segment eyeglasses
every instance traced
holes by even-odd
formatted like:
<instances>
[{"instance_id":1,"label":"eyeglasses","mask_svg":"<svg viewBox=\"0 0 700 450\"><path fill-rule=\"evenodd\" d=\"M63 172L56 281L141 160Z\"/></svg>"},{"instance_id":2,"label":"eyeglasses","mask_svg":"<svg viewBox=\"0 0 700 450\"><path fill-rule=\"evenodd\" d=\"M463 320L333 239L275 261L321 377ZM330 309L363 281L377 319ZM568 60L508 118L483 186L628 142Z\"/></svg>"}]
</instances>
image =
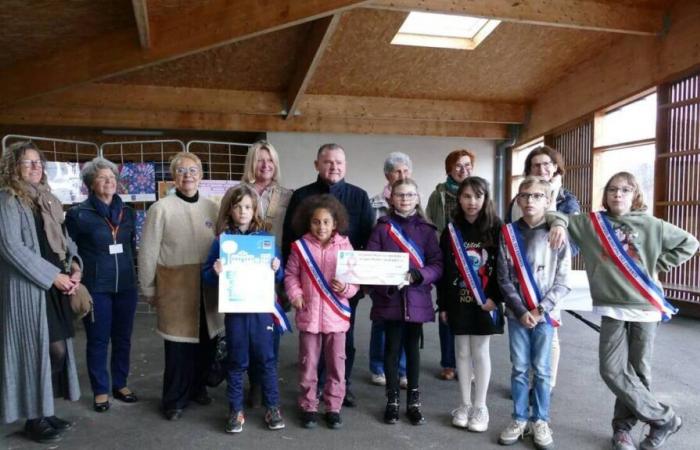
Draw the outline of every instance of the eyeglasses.
<instances>
[{"instance_id":1,"label":"eyeglasses","mask_svg":"<svg viewBox=\"0 0 700 450\"><path fill-rule=\"evenodd\" d=\"M538 201L541 200L545 198L545 194L543 193L520 193L516 195L518 199L523 201L526 202L533 198L534 201Z\"/></svg>"},{"instance_id":2,"label":"eyeglasses","mask_svg":"<svg viewBox=\"0 0 700 450\"><path fill-rule=\"evenodd\" d=\"M418 194L414 192L411 192L407 193L392 193L392 196L396 197L400 199L412 199L416 197L417 197Z\"/></svg>"},{"instance_id":3,"label":"eyeglasses","mask_svg":"<svg viewBox=\"0 0 700 450\"><path fill-rule=\"evenodd\" d=\"M199 168L195 166L190 166L192 167L179 167L176 169L176 173L180 175L184 175L189 173L191 175L196 175L200 172Z\"/></svg>"},{"instance_id":4,"label":"eyeglasses","mask_svg":"<svg viewBox=\"0 0 700 450\"><path fill-rule=\"evenodd\" d=\"M629 195L635 191L634 188L626 187L621 187L611 186L606 189L607 194L616 194L620 192L625 195Z\"/></svg>"},{"instance_id":5,"label":"eyeglasses","mask_svg":"<svg viewBox=\"0 0 700 450\"><path fill-rule=\"evenodd\" d=\"M456 164L452 167L455 169L462 171L467 171L472 169L472 165L470 164L466 164L464 165L460 164Z\"/></svg>"},{"instance_id":6,"label":"eyeglasses","mask_svg":"<svg viewBox=\"0 0 700 450\"><path fill-rule=\"evenodd\" d=\"M33 168L39 168L43 167L43 162L40 160L21 160L19 161L22 166L26 168L32 167Z\"/></svg>"}]
</instances>

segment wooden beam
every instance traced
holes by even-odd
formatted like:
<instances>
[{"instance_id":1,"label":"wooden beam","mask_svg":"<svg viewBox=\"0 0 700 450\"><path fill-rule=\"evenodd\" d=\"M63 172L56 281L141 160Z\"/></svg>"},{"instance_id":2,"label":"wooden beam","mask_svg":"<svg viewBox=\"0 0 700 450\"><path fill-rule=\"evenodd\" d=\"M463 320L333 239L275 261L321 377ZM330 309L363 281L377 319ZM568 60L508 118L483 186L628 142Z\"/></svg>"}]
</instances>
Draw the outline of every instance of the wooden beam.
<instances>
[{"instance_id":1,"label":"wooden beam","mask_svg":"<svg viewBox=\"0 0 700 450\"><path fill-rule=\"evenodd\" d=\"M27 98L87 82L106 78L170 60L327 16L367 3L369 0L269 0L262 2L258 0L239 0L235 2L224 0L213 0L196 8L189 14L174 14L151 23L151 49L142 50L135 37L133 28L106 34L74 47L66 48L45 57L21 62L13 66L0 70L0 105L6 105Z\"/></svg>"},{"instance_id":2,"label":"wooden beam","mask_svg":"<svg viewBox=\"0 0 700 450\"><path fill-rule=\"evenodd\" d=\"M139 35L139 39L142 49L148 49L151 47L151 42L149 21L148 12L148 0L132 0L133 9Z\"/></svg>"},{"instance_id":3,"label":"wooden beam","mask_svg":"<svg viewBox=\"0 0 700 450\"><path fill-rule=\"evenodd\" d=\"M560 127L581 117L615 104L636 94L683 75L693 70L700 70L700 14L700 3L693 0L679 0L670 11L671 27L666 35L656 40L642 40L626 36L593 58L578 66L577 70L567 75L539 95L537 101L532 105L531 116L518 142L526 142Z\"/></svg>"},{"instance_id":4,"label":"wooden beam","mask_svg":"<svg viewBox=\"0 0 700 450\"><path fill-rule=\"evenodd\" d=\"M341 14L335 14L335 15L316 20L309 31L306 44L302 50L297 62L297 66L289 86L287 96L287 118L294 116L297 112L298 106L311 80L325 50L329 42L339 23Z\"/></svg>"},{"instance_id":5,"label":"wooden beam","mask_svg":"<svg viewBox=\"0 0 700 450\"><path fill-rule=\"evenodd\" d=\"M178 111L285 116L283 94L273 92L251 91L234 91L230 90L94 83L47 95L21 104L26 105L34 104L44 106L125 109L159 111ZM524 123L527 108L522 104L463 101L360 97L315 94L304 96L299 107L305 117L350 118L372 120L422 120L459 122Z\"/></svg>"},{"instance_id":6,"label":"wooden beam","mask_svg":"<svg viewBox=\"0 0 700 450\"><path fill-rule=\"evenodd\" d=\"M503 124L487 123L449 122L422 120L369 120L353 118L313 117L298 116L288 119L281 116L238 114L225 114L182 111L160 111L90 108L78 108L38 106L33 105L0 109L0 124L7 125L76 126L87 127L147 129L233 131L254 131L261 132L270 131L371 134L438 136L454 136L501 140L508 138L507 126Z\"/></svg>"},{"instance_id":7,"label":"wooden beam","mask_svg":"<svg viewBox=\"0 0 700 450\"><path fill-rule=\"evenodd\" d=\"M570 28L643 35L654 35L661 32L663 24L663 11L639 6L615 2L588 0L408 0L377 0L367 7L403 11L414 11L473 16L505 21Z\"/></svg>"}]
</instances>

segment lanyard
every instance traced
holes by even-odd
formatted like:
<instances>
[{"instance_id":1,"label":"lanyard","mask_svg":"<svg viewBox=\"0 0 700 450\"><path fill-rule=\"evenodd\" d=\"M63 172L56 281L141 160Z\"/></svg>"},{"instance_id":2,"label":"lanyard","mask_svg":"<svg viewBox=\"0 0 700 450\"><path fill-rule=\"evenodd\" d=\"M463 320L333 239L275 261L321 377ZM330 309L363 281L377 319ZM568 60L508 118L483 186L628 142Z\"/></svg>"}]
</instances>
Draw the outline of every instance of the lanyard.
<instances>
[{"instance_id":1,"label":"lanyard","mask_svg":"<svg viewBox=\"0 0 700 450\"><path fill-rule=\"evenodd\" d=\"M118 223L116 227L112 225L110 221L106 218L104 219L111 231L112 237L113 237L113 241L116 245L117 241L117 237L118 233L120 227L124 212L123 208L120 212L119 218L118 219Z\"/></svg>"}]
</instances>

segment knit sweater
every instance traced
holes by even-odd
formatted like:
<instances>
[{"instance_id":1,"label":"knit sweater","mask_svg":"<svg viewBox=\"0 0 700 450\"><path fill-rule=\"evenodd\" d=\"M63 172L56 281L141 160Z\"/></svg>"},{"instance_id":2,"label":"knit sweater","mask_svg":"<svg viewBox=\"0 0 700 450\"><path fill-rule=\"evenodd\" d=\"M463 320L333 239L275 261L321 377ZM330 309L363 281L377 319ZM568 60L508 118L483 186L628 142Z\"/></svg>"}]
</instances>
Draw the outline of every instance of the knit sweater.
<instances>
[{"instance_id":1,"label":"knit sweater","mask_svg":"<svg viewBox=\"0 0 700 450\"><path fill-rule=\"evenodd\" d=\"M630 256L658 283L658 273L667 271L691 258L698 251L698 241L693 235L674 225L643 212L631 212L621 216L607 216L615 232ZM547 220L554 226L568 226L569 235L580 247L590 285L591 294L594 306L609 306L632 309L647 310L655 309L621 273L605 251L588 215L569 216L559 213L547 213Z\"/></svg>"}]
</instances>

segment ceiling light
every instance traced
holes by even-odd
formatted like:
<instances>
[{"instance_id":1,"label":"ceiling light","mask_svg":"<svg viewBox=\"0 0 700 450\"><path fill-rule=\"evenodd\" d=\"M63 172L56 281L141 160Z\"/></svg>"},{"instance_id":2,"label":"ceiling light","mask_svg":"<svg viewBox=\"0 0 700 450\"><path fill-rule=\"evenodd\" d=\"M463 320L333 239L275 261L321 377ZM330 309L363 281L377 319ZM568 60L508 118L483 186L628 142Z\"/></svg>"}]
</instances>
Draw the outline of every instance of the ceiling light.
<instances>
[{"instance_id":1,"label":"ceiling light","mask_svg":"<svg viewBox=\"0 0 700 450\"><path fill-rule=\"evenodd\" d=\"M473 50L498 26L501 21L474 17L416 12L411 11L391 43L397 45L421 46Z\"/></svg>"}]
</instances>

